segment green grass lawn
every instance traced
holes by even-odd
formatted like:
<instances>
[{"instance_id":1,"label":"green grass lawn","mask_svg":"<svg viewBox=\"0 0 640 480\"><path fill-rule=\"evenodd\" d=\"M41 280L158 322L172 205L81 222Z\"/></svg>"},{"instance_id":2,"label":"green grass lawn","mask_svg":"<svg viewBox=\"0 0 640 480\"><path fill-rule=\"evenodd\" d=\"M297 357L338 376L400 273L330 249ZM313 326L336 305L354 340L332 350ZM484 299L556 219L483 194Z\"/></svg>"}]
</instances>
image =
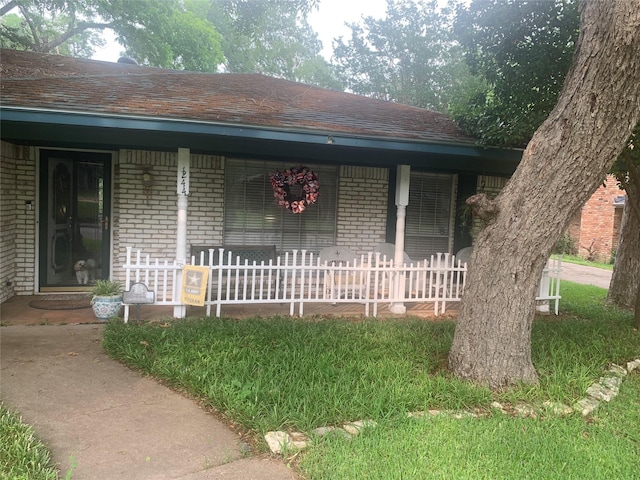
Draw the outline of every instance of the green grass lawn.
<instances>
[{"instance_id":1,"label":"green grass lawn","mask_svg":"<svg viewBox=\"0 0 640 480\"><path fill-rule=\"evenodd\" d=\"M540 404L548 399L571 405L585 394L587 387L599 378L612 362L622 364L640 356L639 333L632 329L632 313L604 306L605 289L562 282L561 316L541 316L533 323L532 356L541 380L538 386L522 386L499 392L456 380L447 370L447 356L455 326L452 321L397 320L295 319L284 317L246 319L194 319L171 322L168 326L155 324L127 325L112 321L105 330L104 345L110 355L197 397L254 433L258 442L266 431L280 429L308 432L314 428L371 418L380 424L349 442L336 436L320 439L295 460L298 470L308 479L401 478L637 478L640 449L640 385L637 372L624 382L620 395L585 419L579 413L560 418L511 418L490 409L491 402ZM451 418L407 419L407 413L429 409L478 409L488 413L487 418L458 420Z\"/></svg>"},{"instance_id":2,"label":"green grass lawn","mask_svg":"<svg viewBox=\"0 0 640 480\"><path fill-rule=\"evenodd\" d=\"M0 403L0 479L13 480L58 480L58 471L54 466L47 448L35 435L32 427L23 423L19 415L7 408L4 404Z\"/></svg>"},{"instance_id":3,"label":"green grass lawn","mask_svg":"<svg viewBox=\"0 0 640 480\"><path fill-rule=\"evenodd\" d=\"M576 255L562 254L562 261L564 262L571 263L599 268L609 270L613 270L614 264L612 263L606 263L596 262L590 261Z\"/></svg>"},{"instance_id":4,"label":"green grass lawn","mask_svg":"<svg viewBox=\"0 0 640 480\"><path fill-rule=\"evenodd\" d=\"M403 418L390 419L350 440L337 435L324 439L305 453L299 466L306 476L313 479L356 479L361 478L385 480L402 479L629 479L638 478L638 460L640 436L640 376L636 374L626 381L618 398L586 420L579 415L545 419L517 418L497 414L484 418L469 418L457 419L438 417L418 420Z\"/></svg>"}]
</instances>

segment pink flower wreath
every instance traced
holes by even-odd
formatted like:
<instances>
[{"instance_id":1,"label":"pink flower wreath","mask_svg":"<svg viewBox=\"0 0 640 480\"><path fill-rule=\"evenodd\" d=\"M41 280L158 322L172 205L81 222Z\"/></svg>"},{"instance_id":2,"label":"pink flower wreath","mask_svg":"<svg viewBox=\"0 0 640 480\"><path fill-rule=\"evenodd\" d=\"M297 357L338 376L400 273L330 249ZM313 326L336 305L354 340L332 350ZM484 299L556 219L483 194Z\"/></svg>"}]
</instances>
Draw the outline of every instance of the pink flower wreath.
<instances>
[{"instance_id":1,"label":"pink flower wreath","mask_svg":"<svg viewBox=\"0 0 640 480\"><path fill-rule=\"evenodd\" d=\"M278 171L273 172L270 177L276 200L278 205L287 209L294 213L302 213L308 205L316 202L319 194L319 187L318 176L306 166L297 166L282 172ZM292 195L290 188L293 185L302 185L302 195Z\"/></svg>"}]
</instances>

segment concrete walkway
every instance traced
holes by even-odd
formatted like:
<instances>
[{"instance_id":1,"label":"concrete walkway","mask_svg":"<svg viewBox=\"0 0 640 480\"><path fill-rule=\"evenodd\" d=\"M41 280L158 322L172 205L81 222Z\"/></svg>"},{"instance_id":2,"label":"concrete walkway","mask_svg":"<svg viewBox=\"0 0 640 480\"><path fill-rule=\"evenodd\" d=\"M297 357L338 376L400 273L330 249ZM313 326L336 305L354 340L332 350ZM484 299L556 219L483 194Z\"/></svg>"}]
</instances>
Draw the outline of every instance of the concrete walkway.
<instances>
[{"instance_id":1,"label":"concrete walkway","mask_svg":"<svg viewBox=\"0 0 640 480\"><path fill-rule=\"evenodd\" d=\"M194 402L151 379L134 372L109 358L101 348L102 324L56 326L12 326L0 328L0 396L6 406L19 412L51 450L53 459L59 466L63 479L74 463L72 480L163 480L167 479L194 480L210 479L231 480L288 480L297 478L280 460L265 456L245 456L241 438L224 424L202 409Z\"/></svg>"}]
</instances>

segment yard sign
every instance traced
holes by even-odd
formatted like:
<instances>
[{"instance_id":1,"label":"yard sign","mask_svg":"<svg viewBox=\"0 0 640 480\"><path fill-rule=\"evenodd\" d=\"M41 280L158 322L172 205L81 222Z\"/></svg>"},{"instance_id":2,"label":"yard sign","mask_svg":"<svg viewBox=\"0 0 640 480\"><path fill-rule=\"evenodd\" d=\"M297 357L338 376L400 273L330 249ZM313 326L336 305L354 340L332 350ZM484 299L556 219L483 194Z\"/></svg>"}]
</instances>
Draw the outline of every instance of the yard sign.
<instances>
[{"instance_id":1,"label":"yard sign","mask_svg":"<svg viewBox=\"0 0 640 480\"><path fill-rule=\"evenodd\" d=\"M181 302L187 305L204 306L205 299L207 288L207 283L209 270L208 267L185 265L183 270Z\"/></svg>"}]
</instances>

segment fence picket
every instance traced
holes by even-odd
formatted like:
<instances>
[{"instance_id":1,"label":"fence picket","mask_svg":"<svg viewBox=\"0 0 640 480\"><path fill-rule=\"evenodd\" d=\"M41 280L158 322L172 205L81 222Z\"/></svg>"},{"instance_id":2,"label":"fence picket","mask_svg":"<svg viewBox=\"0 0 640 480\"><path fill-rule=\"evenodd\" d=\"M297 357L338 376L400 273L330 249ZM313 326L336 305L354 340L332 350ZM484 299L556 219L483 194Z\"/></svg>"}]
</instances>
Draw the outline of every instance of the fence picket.
<instances>
[{"instance_id":1,"label":"fence picket","mask_svg":"<svg viewBox=\"0 0 640 480\"><path fill-rule=\"evenodd\" d=\"M388 303L421 302L433 302L436 315L446 312L447 303L460 301L465 288L467 265L448 253L441 253L419 262L396 264L393 260L372 252L343 264L321 262L319 257L305 250L288 252L274 260L249 263L221 247L218 251L218 263L214 264L214 249L209 249L208 264L205 264L205 251L191 257L191 264L207 266L210 272L206 289L205 308L208 317L214 305L216 317L220 317L222 304L289 303L289 314L293 316L297 305L298 315L303 315L305 303L359 303L363 305L365 315L378 316L378 305ZM133 247L127 247L125 265L125 290L142 278L149 289L156 292L156 305L180 305L179 280L184 266L175 261L152 259L138 250L133 255ZM543 274L537 301L555 301L555 312L558 313L560 266L560 259L552 258ZM125 322L129 316L129 306L125 304Z\"/></svg>"}]
</instances>

